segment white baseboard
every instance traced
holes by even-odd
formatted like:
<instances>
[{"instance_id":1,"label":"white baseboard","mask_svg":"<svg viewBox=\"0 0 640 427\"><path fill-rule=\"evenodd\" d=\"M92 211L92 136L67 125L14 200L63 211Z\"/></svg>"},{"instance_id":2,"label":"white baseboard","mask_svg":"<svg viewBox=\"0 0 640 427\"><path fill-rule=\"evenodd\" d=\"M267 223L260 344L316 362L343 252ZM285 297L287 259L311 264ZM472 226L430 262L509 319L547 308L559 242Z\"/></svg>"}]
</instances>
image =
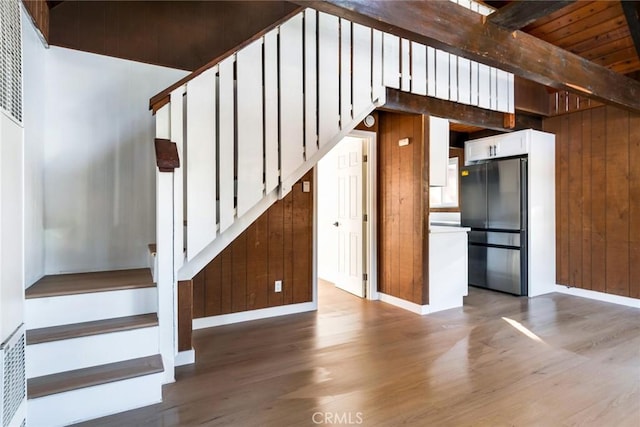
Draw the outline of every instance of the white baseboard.
<instances>
[{"instance_id":1,"label":"white baseboard","mask_svg":"<svg viewBox=\"0 0 640 427\"><path fill-rule=\"evenodd\" d=\"M420 315L424 315L429 313L428 305L421 305L411 302L380 292L378 292L378 296L380 301L387 303Z\"/></svg>"},{"instance_id":2,"label":"white baseboard","mask_svg":"<svg viewBox=\"0 0 640 427\"><path fill-rule=\"evenodd\" d=\"M378 292L379 300L381 301L420 315L425 315L455 308L462 307L462 297L460 297L460 301L451 303L450 300L447 304L439 306L429 305L421 305L398 298L384 293Z\"/></svg>"},{"instance_id":3,"label":"white baseboard","mask_svg":"<svg viewBox=\"0 0 640 427\"><path fill-rule=\"evenodd\" d=\"M186 351L182 351L177 354L174 360L174 366L179 367L177 366L182 366L195 363L195 351L192 347L192 349Z\"/></svg>"},{"instance_id":4,"label":"white baseboard","mask_svg":"<svg viewBox=\"0 0 640 427\"><path fill-rule=\"evenodd\" d=\"M555 284L555 292L576 296L587 298L600 301L622 305L635 308L640 308L640 299L636 299L627 297L604 293L600 292Z\"/></svg>"},{"instance_id":5,"label":"white baseboard","mask_svg":"<svg viewBox=\"0 0 640 427\"><path fill-rule=\"evenodd\" d=\"M285 315L313 311L317 310L317 303L313 302L302 303L268 308L248 311L208 317L195 319L193 320L192 324L193 330L225 325Z\"/></svg>"}]
</instances>

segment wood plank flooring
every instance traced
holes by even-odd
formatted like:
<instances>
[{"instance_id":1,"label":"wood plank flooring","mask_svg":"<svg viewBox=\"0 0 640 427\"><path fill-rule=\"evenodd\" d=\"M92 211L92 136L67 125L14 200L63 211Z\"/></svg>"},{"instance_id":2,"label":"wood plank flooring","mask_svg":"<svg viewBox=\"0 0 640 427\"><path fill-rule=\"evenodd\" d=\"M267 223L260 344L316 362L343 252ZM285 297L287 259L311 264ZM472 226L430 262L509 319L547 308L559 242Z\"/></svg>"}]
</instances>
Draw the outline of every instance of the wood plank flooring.
<instances>
[{"instance_id":1,"label":"wood plank flooring","mask_svg":"<svg viewBox=\"0 0 640 427\"><path fill-rule=\"evenodd\" d=\"M164 387L164 403L85 423L91 426L314 426L318 420L335 425L362 420L361 426L422 426L640 426L640 310L558 294L527 299L471 288L464 307L422 317L383 303L360 300L323 283L319 287L319 312L309 313L194 331L197 364L176 369L176 383Z\"/></svg>"}]
</instances>

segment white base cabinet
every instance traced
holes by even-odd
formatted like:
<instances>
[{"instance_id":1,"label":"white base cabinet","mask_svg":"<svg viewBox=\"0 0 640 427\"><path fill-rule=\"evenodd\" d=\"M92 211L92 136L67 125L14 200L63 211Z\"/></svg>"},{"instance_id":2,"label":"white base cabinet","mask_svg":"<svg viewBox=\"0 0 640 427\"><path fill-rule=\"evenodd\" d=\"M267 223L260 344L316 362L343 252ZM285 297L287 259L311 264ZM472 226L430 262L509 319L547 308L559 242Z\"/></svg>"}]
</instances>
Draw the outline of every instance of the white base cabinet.
<instances>
[{"instance_id":1,"label":"white base cabinet","mask_svg":"<svg viewBox=\"0 0 640 427\"><path fill-rule=\"evenodd\" d=\"M468 268L467 233L471 229L463 227L435 226L431 225L429 232L429 296L428 309L429 313L463 306L463 297L468 294Z\"/></svg>"}]
</instances>

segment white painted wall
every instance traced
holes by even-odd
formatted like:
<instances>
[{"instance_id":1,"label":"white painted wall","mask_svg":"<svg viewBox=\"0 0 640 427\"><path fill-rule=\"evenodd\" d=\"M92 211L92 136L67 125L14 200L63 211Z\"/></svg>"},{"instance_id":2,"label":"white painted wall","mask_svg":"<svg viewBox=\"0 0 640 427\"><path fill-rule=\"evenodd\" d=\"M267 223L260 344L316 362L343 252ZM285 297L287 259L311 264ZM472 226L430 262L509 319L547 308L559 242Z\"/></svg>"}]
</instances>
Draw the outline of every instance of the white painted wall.
<instances>
[{"instance_id":1,"label":"white painted wall","mask_svg":"<svg viewBox=\"0 0 640 427\"><path fill-rule=\"evenodd\" d=\"M555 135L549 133L532 130L526 130L529 148L528 175L528 205L529 210L528 217L529 224L528 233L528 244L529 296L532 297L556 291L556 263L555 182Z\"/></svg>"},{"instance_id":2,"label":"white painted wall","mask_svg":"<svg viewBox=\"0 0 640 427\"><path fill-rule=\"evenodd\" d=\"M43 99L45 91L44 80L46 73L45 48L34 28L31 20L23 9L22 18L23 70L23 114L24 136L24 184L25 188L24 199L25 277L25 286L29 286L44 275L44 156L45 131L44 127L45 115Z\"/></svg>"},{"instance_id":3,"label":"white painted wall","mask_svg":"<svg viewBox=\"0 0 640 427\"><path fill-rule=\"evenodd\" d=\"M41 99L44 104L44 228L44 274L142 267L147 265L147 244L155 240L154 137L154 120L148 108L148 100L153 95L186 75L185 71L177 70L61 48L51 47L45 54L46 64L45 93Z\"/></svg>"}]
</instances>

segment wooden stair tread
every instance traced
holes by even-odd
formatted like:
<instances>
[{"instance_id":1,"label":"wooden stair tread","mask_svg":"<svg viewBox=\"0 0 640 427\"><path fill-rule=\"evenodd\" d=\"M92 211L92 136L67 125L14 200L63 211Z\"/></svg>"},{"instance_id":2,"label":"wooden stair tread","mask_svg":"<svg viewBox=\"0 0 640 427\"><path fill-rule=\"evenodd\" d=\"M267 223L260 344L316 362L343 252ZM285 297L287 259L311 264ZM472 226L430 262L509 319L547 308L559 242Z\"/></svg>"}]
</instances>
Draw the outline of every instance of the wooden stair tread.
<instances>
[{"instance_id":1,"label":"wooden stair tread","mask_svg":"<svg viewBox=\"0 0 640 427\"><path fill-rule=\"evenodd\" d=\"M156 355L107 364L28 379L27 384L28 398L32 399L50 395L108 383L163 372L163 365L161 355Z\"/></svg>"},{"instance_id":2,"label":"wooden stair tread","mask_svg":"<svg viewBox=\"0 0 640 427\"><path fill-rule=\"evenodd\" d=\"M86 273L51 275L45 276L26 290L25 295L26 299L99 292L142 288L155 286L149 268L142 268L140 269L118 270Z\"/></svg>"},{"instance_id":3,"label":"wooden stair tread","mask_svg":"<svg viewBox=\"0 0 640 427\"><path fill-rule=\"evenodd\" d=\"M94 321L42 328L26 331L26 344L30 345L74 338L84 337L99 334L124 331L142 328L157 326L158 320L156 313L137 315Z\"/></svg>"}]
</instances>

